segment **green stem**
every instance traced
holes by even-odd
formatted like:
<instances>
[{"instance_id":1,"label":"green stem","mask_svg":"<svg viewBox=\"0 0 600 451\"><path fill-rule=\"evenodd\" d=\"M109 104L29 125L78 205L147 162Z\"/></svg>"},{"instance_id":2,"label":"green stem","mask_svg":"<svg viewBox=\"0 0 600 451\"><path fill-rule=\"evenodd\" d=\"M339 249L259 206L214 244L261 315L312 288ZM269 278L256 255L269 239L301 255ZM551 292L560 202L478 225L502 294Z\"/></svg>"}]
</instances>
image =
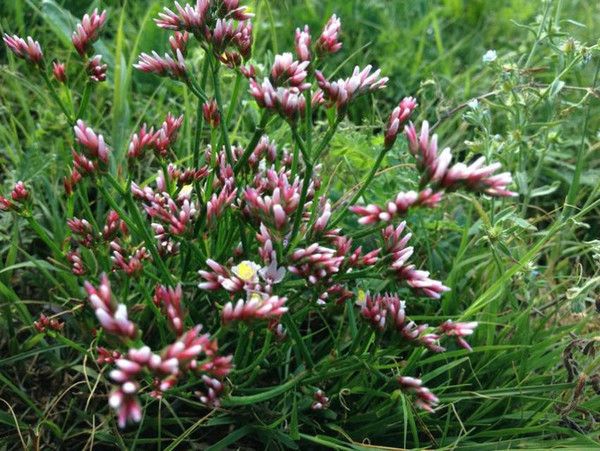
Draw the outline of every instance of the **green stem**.
<instances>
[{"instance_id":1,"label":"green stem","mask_svg":"<svg viewBox=\"0 0 600 451\"><path fill-rule=\"evenodd\" d=\"M299 331L294 318L288 313L287 313L282 316L282 322L285 326L289 332L291 337L296 345L296 347L304 362L307 369L311 369L315 366L311 355Z\"/></svg>"},{"instance_id":2,"label":"green stem","mask_svg":"<svg viewBox=\"0 0 600 451\"><path fill-rule=\"evenodd\" d=\"M309 188L313 173L313 164L308 158L302 142L299 140L296 142L305 156L305 172L298 208L294 217L293 228L287 246L286 251L294 248L294 241L298 233L304 210L308 189ZM296 138L297 133L294 133L294 128L291 129Z\"/></svg>"},{"instance_id":3,"label":"green stem","mask_svg":"<svg viewBox=\"0 0 600 451\"><path fill-rule=\"evenodd\" d=\"M223 113L223 105L221 92L220 81L219 75L220 65L218 61L213 60L214 67L212 72L215 97L220 115L222 119L225 117ZM229 164L233 167L234 165L230 141L227 129L227 125L225 121L221 119L220 123L221 133L225 148L227 159Z\"/></svg>"},{"instance_id":4,"label":"green stem","mask_svg":"<svg viewBox=\"0 0 600 451\"><path fill-rule=\"evenodd\" d=\"M318 161L322 153L325 148L329 143L336 131L344 116L344 112L339 112L333 125L329 129L314 153L313 161Z\"/></svg>"},{"instance_id":5,"label":"green stem","mask_svg":"<svg viewBox=\"0 0 600 451\"><path fill-rule=\"evenodd\" d=\"M63 256L62 251L58 245L46 232L38 222L31 214L24 215L30 226L34 231L42 240L52 251L57 259Z\"/></svg>"},{"instance_id":6,"label":"green stem","mask_svg":"<svg viewBox=\"0 0 600 451\"><path fill-rule=\"evenodd\" d=\"M283 384L278 385L256 394L247 396L231 396L223 400L223 406L228 407L246 405L251 405L271 399L280 395L292 388L306 377L306 373L302 372Z\"/></svg>"},{"instance_id":7,"label":"green stem","mask_svg":"<svg viewBox=\"0 0 600 451\"><path fill-rule=\"evenodd\" d=\"M134 215L134 218L130 218L118 204L106 189L102 182L99 179L97 185L103 196L114 210L118 213L121 218L132 230L136 230L141 234L146 245L152 256L154 262L157 266L164 282L168 285L172 286L173 282L171 274L160 256L156 247L154 237L148 231L144 221L139 212L129 193L125 192L120 186L118 182L109 173L106 176L109 182L125 200L130 210Z\"/></svg>"},{"instance_id":8,"label":"green stem","mask_svg":"<svg viewBox=\"0 0 600 451\"><path fill-rule=\"evenodd\" d=\"M234 370L234 374L237 376L246 374L254 370L260 363L264 359L266 355L269 351L272 338L273 335L271 331L267 330L263 347L261 351L255 360L245 368L238 370Z\"/></svg>"},{"instance_id":9,"label":"green stem","mask_svg":"<svg viewBox=\"0 0 600 451\"><path fill-rule=\"evenodd\" d=\"M576 198L579 193L580 180L583 169L585 157L585 145L591 107L591 101L587 106L579 148L577 152L577 159L572 181L566 198L562 214L563 219L573 214L575 205ZM600 59L596 65L596 67L594 78L592 84L592 90L595 89L600 69Z\"/></svg>"},{"instance_id":10,"label":"green stem","mask_svg":"<svg viewBox=\"0 0 600 451\"><path fill-rule=\"evenodd\" d=\"M45 82L50 92L51 96L55 102L60 108L65 116L70 125L73 126L75 123L67 109L60 98L56 90L44 69L41 69L40 71Z\"/></svg>"},{"instance_id":11,"label":"green stem","mask_svg":"<svg viewBox=\"0 0 600 451\"><path fill-rule=\"evenodd\" d=\"M235 108L237 104L240 91L242 77L243 77L242 73L238 71L235 80L231 98L227 113L225 120L228 127L231 122Z\"/></svg>"},{"instance_id":12,"label":"green stem","mask_svg":"<svg viewBox=\"0 0 600 451\"><path fill-rule=\"evenodd\" d=\"M376 160L369 173L364 180L359 189L351 199L351 200L342 207L340 211L332 221L331 220L330 227L332 228L343 218L347 211L349 207L355 204L356 202L362 195L368 186L369 186L377 172L386 154L390 149L384 146L380 152Z\"/></svg>"},{"instance_id":13,"label":"green stem","mask_svg":"<svg viewBox=\"0 0 600 451\"><path fill-rule=\"evenodd\" d=\"M234 167L234 172L238 173L241 168L243 167L254 150L260 139L263 135L269 118L269 113L265 109L261 116L259 124L256 128L254 133L249 143L244 152L240 158L236 163Z\"/></svg>"},{"instance_id":14,"label":"green stem","mask_svg":"<svg viewBox=\"0 0 600 451\"><path fill-rule=\"evenodd\" d=\"M309 162L312 160L309 154L308 148L307 147L302 139L298 133L296 126L294 124L290 124L291 131L295 141L296 141L297 145L301 152L304 160L306 161L304 162Z\"/></svg>"},{"instance_id":15,"label":"green stem","mask_svg":"<svg viewBox=\"0 0 600 451\"><path fill-rule=\"evenodd\" d=\"M188 78L186 81L187 81L187 85L194 95L203 102L206 102L208 99L203 89L198 85L191 79Z\"/></svg>"},{"instance_id":16,"label":"green stem","mask_svg":"<svg viewBox=\"0 0 600 451\"><path fill-rule=\"evenodd\" d=\"M194 168L198 167L199 162L200 140L201 135L203 126L203 114L202 109L203 103L202 99L198 97L197 109L196 114L196 128L194 137L193 158L193 166ZM206 84L209 66L209 58L208 54L205 54L205 58L202 70L201 81L200 80L201 88L203 90Z\"/></svg>"},{"instance_id":17,"label":"green stem","mask_svg":"<svg viewBox=\"0 0 600 451\"><path fill-rule=\"evenodd\" d=\"M85 86L84 90L78 111L77 112L76 119L81 119L87 109L87 107L89 103L90 96L92 88L92 82L88 81Z\"/></svg>"}]
</instances>

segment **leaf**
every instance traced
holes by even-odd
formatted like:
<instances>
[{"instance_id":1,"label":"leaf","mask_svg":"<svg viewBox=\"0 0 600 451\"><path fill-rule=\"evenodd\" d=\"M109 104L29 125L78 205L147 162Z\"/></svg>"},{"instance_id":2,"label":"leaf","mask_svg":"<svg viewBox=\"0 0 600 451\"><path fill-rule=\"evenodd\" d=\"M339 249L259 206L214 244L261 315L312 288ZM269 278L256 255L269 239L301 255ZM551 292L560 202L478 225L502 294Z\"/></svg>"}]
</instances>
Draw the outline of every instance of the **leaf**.
<instances>
[{"instance_id":1,"label":"leaf","mask_svg":"<svg viewBox=\"0 0 600 451\"><path fill-rule=\"evenodd\" d=\"M549 96L550 100L554 100L563 88L565 86L565 82L559 79L555 79L552 83L548 89L549 89Z\"/></svg>"},{"instance_id":2,"label":"leaf","mask_svg":"<svg viewBox=\"0 0 600 451\"><path fill-rule=\"evenodd\" d=\"M531 191L530 197L532 198L539 197L551 194L555 192L558 188L560 186L560 182L559 181L555 181L550 185L545 185L541 187L536 188Z\"/></svg>"}]
</instances>

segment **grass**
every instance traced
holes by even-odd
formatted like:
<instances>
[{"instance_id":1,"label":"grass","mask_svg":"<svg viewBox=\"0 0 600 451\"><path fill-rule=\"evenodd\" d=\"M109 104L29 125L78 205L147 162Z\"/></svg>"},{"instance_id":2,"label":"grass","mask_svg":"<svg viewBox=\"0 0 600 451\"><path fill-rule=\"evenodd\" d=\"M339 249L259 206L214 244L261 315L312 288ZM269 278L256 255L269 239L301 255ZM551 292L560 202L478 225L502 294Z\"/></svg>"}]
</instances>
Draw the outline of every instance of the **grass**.
<instances>
[{"instance_id":1,"label":"grass","mask_svg":"<svg viewBox=\"0 0 600 451\"><path fill-rule=\"evenodd\" d=\"M379 125L402 95L417 95L420 105L416 122L429 118L443 142L466 160L482 154L500 162L515 175L518 200L502 201L454 194L441 210L413 213L407 218L420 260L452 289L439 301L420 301L411 306L415 322L435 321L438 315L480 322L469 352L456 348L437 356L404 346L392 337L377 335L359 319L350 302L334 314L336 321L311 316L311 334L293 328L306 317L299 298L290 302L297 308L286 324L291 339L275 347L269 331L238 329L221 342L235 356L237 371L230 377L235 388L218 411L209 411L183 391L161 401L146 397L145 416L139 426L120 431L106 405L108 383L93 362L95 339L72 341L77 321L85 321L80 284L58 257L70 239L63 212L74 210L61 194L62 170L70 161L69 127L36 73L0 48L0 174L4 193L21 178L36 188L35 218L43 230L35 235L22 217L0 215L0 400L11 407L0 413L0 442L8 449L24 447L183 449L193 446L317 449L428 448L492 449L560 447L586 449L599 447L600 401L589 381L599 370L599 359L588 352L598 334L600 164L598 138L600 115L597 47L580 50L574 40L590 46L596 43L600 12L593 0L534 2L519 0L498 2L449 0L443 1L258 1L252 2L257 24L254 54L259 62L291 48L294 28L306 23L315 31L333 11L342 18L345 49L328 64L327 73L347 74L355 64L374 64L392 78L386 91L356 104L323 154L325 180L338 200L349 198L373 163L382 140ZM122 160L130 133L143 122L158 123L171 110L185 113L184 142L193 143L196 102L186 88L131 70L139 52L165 49L164 35L152 23L164 1L124 2L108 1L109 25L96 49L110 66L109 79L92 97L83 117L107 135ZM77 18L100 2L18 0L0 5L0 31L34 36L68 65L73 58L68 41ZM363 195L365 202L383 203L401 189L411 189L419 182L405 169L413 164L404 145L398 145L386 156L383 168ZM422 414L390 381L389 375L416 374L436 390L442 405L434 414ZM233 139L248 143L260 113L242 85L239 104L244 114L232 112ZM71 334L38 335L31 326L41 310L59 313L67 320ZM198 308L191 316L206 323L206 298L192 290L197 280L193 270L185 282ZM326 388L332 407L316 415L309 408L315 388ZM153 285L144 284L129 293L130 304L144 304ZM378 291L394 288L387 280L369 280L356 288ZM235 89L236 77L225 75L223 91L226 106ZM268 131L277 142L290 141L286 126ZM498 61L485 65L481 57L489 48L498 51ZM108 206L91 191L92 208L102 213ZM193 157L191 145L177 150L182 162ZM353 217L346 217L343 228L360 234ZM314 136L325 133L328 118L322 117ZM199 51L189 56L198 67L202 58ZM71 100L62 90L58 94L69 106ZM85 79L74 80L83 93Z\"/></svg>"}]
</instances>

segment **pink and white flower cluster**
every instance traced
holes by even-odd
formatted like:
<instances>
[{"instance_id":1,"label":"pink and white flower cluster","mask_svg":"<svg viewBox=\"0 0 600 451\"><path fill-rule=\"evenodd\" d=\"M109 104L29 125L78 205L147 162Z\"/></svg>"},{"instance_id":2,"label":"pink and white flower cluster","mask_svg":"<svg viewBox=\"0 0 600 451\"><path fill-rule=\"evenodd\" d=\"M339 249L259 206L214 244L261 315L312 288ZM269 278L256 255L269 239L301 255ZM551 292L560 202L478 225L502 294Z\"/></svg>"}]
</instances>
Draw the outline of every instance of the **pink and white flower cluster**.
<instances>
[{"instance_id":1,"label":"pink and white flower cluster","mask_svg":"<svg viewBox=\"0 0 600 451\"><path fill-rule=\"evenodd\" d=\"M485 164L485 158L481 157L468 165L461 162L451 165L452 155L449 148L445 148L438 153L438 140L437 135L430 136L428 122L424 121L419 135L412 123L405 127L405 131L410 152L415 156L417 163L417 168L421 175L420 183L421 187L420 191L401 192L384 206L372 204L365 206L356 205L349 208L359 216L359 224L371 224L379 222L390 222L393 218L405 215L409 209L417 206L428 207L435 207L439 205L445 193L462 188L472 192L481 193L496 197L513 197L518 194L507 189L512 182L512 178L509 172L495 174L501 167L500 163ZM408 102L403 109L401 105L391 115L386 134L386 145L391 146L395 140L394 130L397 135L397 119L403 115L402 111L408 111L413 102Z\"/></svg>"}]
</instances>

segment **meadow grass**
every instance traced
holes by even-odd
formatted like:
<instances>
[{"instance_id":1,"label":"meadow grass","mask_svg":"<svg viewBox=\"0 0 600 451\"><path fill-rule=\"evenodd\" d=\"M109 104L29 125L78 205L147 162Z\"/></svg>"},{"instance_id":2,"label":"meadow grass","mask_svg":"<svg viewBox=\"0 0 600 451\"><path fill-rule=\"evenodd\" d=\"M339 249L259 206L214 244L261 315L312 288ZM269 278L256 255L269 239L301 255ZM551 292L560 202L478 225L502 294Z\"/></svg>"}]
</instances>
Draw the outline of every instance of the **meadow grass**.
<instances>
[{"instance_id":1,"label":"meadow grass","mask_svg":"<svg viewBox=\"0 0 600 451\"><path fill-rule=\"evenodd\" d=\"M450 146L466 161L479 154L499 161L514 175L517 200L502 200L454 194L442 209L411 212L407 219L425 267L452 289L440 301L426 300L410 318L423 323L440 316L479 321L480 325L470 342L473 353L457 347L437 356L417 348L400 354L397 342L384 339L360 322L350 303L338 313L336 323L314 317L310 335L302 335L291 320L285 324L292 339L273 349L269 332L238 330L243 342L224 341L238 365L235 393L224 399L222 409L210 412L182 392L167 400L145 399L145 416L139 426L119 431L106 406L107 383L92 363L91 343L73 341L66 336L37 334L31 326L41 310L79 315L84 306L77 278L56 259L70 237L63 212L71 208L62 195L62 169L70 162L70 144L64 137L69 126L35 72L0 48L0 169L2 193L20 179L35 187L35 219L43 228L34 234L26 218L0 215L0 350L0 432L0 441L6 449L49 447L76 449L98 447L178 449L248 446L258 449L344 449L429 448L487 449L564 447L589 449L599 447L600 400L589 382L600 371L600 361L590 350L598 340L600 160L600 94L598 87L600 9L593 0L512 1L260 0L250 2L257 19L254 54L269 59L293 46L293 29L306 23L317 31L332 12L342 18L344 50L328 63L328 72L348 73L355 64L374 64L392 79L381 96L367 96L354 105L324 155L324 180L339 201L350 197L377 156L382 122L401 96L416 95L420 105L415 122L430 118L444 146ZM157 123L172 109L186 114L182 133L190 147L177 149L181 163L191 160L196 100L186 88L132 70L139 52L165 49L165 38L152 22L165 1L106 2L17 0L0 5L0 31L34 36L70 64L70 33L81 14L99 5L109 10L108 30L95 47L110 67L109 80L94 93L86 112L88 121L111 136L117 162L124 157L130 135L142 122ZM363 196L365 203L382 203L401 189L413 189L419 182L406 168L414 164L403 143L386 156L385 165ZM385 377L388 372L421 374L424 382L436 387L442 404L433 415L420 412ZM260 114L243 85L238 102L243 114L232 110L233 138L247 143ZM311 388L325 380L332 408L316 415L309 409ZM390 280L367 280L363 290L386 291ZM224 78L224 99L235 97L236 77ZM341 224L359 237L363 229L349 214ZM290 131L284 126L269 132L275 140L290 141ZM108 209L101 197L88 192L97 213ZM481 58L489 48L497 51L498 59L485 65ZM129 293L132 304L143 304L145 293ZM325 133L328 117L321 117L314 133ZM198 277L191 271L183 285L195 286ZM202 294L193 299L203 317ZM69 105L65 90L57 93ZM201 53L189 55L199 64Z\"/></svg>"}]
</instances>

